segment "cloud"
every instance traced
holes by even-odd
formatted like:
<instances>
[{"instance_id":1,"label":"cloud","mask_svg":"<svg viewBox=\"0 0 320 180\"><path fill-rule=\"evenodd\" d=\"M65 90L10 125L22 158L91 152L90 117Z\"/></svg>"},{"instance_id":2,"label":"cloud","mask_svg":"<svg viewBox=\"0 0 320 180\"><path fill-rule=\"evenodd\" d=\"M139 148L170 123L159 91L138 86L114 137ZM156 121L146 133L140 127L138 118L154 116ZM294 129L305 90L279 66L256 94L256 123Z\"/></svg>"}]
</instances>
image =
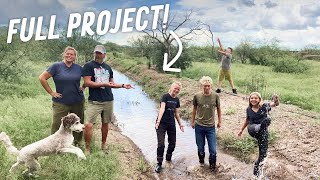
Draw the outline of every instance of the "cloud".
<instances>
[{"instance_id":1,"label":"cloud","mask_svg":"<svg viewBox=\"0 0 320 180\"><path fill-rule=\"evenodd\" d=\"M262 28L272 28L285 30L292 29L301 29L309 27L317 27L317 17L320 12L320 8L307 6L306 5L317 1L311 0L307 0L303 3L298 0L294 0L286 2L281 1L274 3L270 0L267 1L263 0L252 1L254 0L245 0L231 1L227 3L217 0L207 4L206 9L201 10L201 15L198 14L196 18L206 23L208 23L216 27L218 32L229 31L258 30ZM193 0L182 0L177 3L180 4L184 4L193 5L195 9L198 7Z\"/></svg>"},{"instance_id":2,"label":"cloud","mask_svg":"<svg viewBox=\"0 0 320 180\"><path fill-rule=\"evenodd\" d=\"M254 0L240 0L237 2L241 5L244 5L250 7L255 6Z\"/></svg>"},{"instance_id":3,"label":"cloud","mask_svg":"<svg viewBox=\"0 0 320 180\"><path fill-rule=\"evenodd\" d=\"M192 7L197 8L210 7L217 4L218 3L213 3L212 0L199 0L195 1L191 0L181 0L177 2L177 4L183 7Z\"/></svg>"},{"instance_id":4,"label":"cloud","mask_svg":"<svg viewBox=\"0 0 320 180\"><path fill-rule=\"evenodd\" d=\"M302 16L309 17L315 17L320 16L320 7L319 3L318 5L313 5L309 4L311 5L305 5L301 6L301 8L300 12Z\"/></svg>"},{"instance_id":5,"label":"cloud","mask_svg":"<svg viewBox=\"0 0 320 180\"><path fill-rule=\"evenodd\" d=\"M82 12L92 7L89 5L94 5L92 4L96 1L94 0L58 0L60 4L61 3L63 5L66 10L67 11L71 13L72 12Z\"/></svg>"},{"instance_id":6,"label":"cloud","mask_svg":"<svg viewBox=\"0 0 320 180\"><path fill-rule=\"evenodd\" d=\"M236 10L236 8L231 6L226 9L230 12L235 12Z\"/></svg>"},{"instance_id":7,"label":"cloud","mask_svg":"<svg viewBox=\"0 0 320 180\"><path fill-rule=\"evenodd\" d=\"M115 43L119 45L129 45L129 41L136 39L141 36L145 35L145 33L139 32L133 32L129 33L117 32L119 33L111 34L107 34L104 36L103 37L101 41L104 43L108 41L111 42Z\"/></svg>"},{"instance_id":8,"label":"cloud","mask_svg":"<svg viewBox=\"0 0 320 180\"><path fill-rule=\"evenodd\" d=\"M59 23L65 24L68 19L68 15L73 12L77 12L82 13L86 11L97 11L94 7L95 0L27 0L29 1L21 0L0 0L0 24L4 24L8 23L9 19L28 17L28 18L33 17L44 16L45 20L52 15L56 15Z\"/></svg>"},{"instance_id":9,"label":"cloud","mask_svg":"<svg viewBox=\"0 0 320 180\"><path fill-rule=\"evenodd\" d=\"M30 0L26 1L22 0L4 0L0 1L0 24L6 24L8 23L10 19L29 17L33 17L44 16L45 20L50 16L53 15L57 15L57 18L63 18L66 16L66 12L64 10L64 6L60 4L57 0Z\"/></svg>"},{"instance_id":10,"label":"cloud","mask_svg":"<svg viewBox=\"0 0 320 180\"><path fill-rule=\"evenodd\" d=\"M181 8L198 8L203 7L200 14L195 14L194 20L198 19L205 23L210 24L215 34L223 36L229 44L237 44L239 38L250 37L259 41L263 41L263 39L270 39L274 37L279 38L283 46L287 46L291 48L296 47L300 47L305 43L310 43L312 38L315 40L319 39L319 35L316 35L315 30L320 28L320 5L318 0L295 0L285 1L263 0L231 0L227 2L218 0L207 2L206 0L205 4L200 4L199 2L191 0L180 0L177 4L181 5ZM305 37L307 33L311 38L308 37L308 40L299 38L299 36ZM197 39L197 44L201 41Z\"/></svg>"},{"instance_id":11,"label":"cloud","mask_svg":"<svg viewBox=\"0 0 320 180\"><path fill-rule=\"evenodd\" d=\"M272 8L277 6L278 4L274 2L272 2L269 0L267 1L263 4L267 7L265 8Z\"/></svg>"}]
</instances>

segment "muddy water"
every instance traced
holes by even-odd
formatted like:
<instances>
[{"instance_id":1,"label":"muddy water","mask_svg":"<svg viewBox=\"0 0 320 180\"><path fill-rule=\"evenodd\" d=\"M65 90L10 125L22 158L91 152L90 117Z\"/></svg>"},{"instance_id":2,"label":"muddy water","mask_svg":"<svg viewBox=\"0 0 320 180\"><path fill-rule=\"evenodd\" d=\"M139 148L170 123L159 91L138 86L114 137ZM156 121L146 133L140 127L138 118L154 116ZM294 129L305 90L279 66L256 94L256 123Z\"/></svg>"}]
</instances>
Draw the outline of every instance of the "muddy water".
<instances>
[{"instance_id":1,"label":"muddy water","mask_svg":"<svg viewBox=\"0 0 320 180\"><path fill-rule=\"evenodd\" d=\"M117 118L119 126L124 134L130 138L142 151L146 158L152 166L156 164L156 158L157 140L154 125L158 112L159 102L155 102L148 97L143 91L142 88L122 74L114 70L114 77L116 82L121 83L129 83L133 85L134 89L127 90L125 89L114 89L113 91L115 99L114 104L114 113ZM194 131L188 122L183 121L185 128L185 132L182 133L177 125L177 141L175 150L173 156L172 163L168 163L164 162L164 169L159 175L155 173L155 176L160 179L205 179L209 178L222 179L250 179L252 172L252 166L238 161L234 158L218 150L217 155L217 161L218 167L215 173L210 172L208 165L208 152L206 152L206 167L199 167Z\"/></svg>"}]
</instances>

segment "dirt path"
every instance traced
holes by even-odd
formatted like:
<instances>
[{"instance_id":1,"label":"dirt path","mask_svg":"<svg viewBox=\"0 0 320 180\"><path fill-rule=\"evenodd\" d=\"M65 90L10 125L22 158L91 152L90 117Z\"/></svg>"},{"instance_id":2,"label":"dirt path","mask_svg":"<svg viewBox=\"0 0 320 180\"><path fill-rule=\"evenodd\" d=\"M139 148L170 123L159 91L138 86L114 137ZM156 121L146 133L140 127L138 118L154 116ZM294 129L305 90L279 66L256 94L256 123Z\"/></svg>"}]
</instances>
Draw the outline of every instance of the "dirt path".
<instances>
[{"instance_id":1,"label":"dirt path","mask_svg":"<svg viewBox=\"0 0 320 180\"><path fill-rule=\"evenodd\" d=\"M265 175L271 179L320 179L320 170L319 166L320 162L320 114L314 112L306 111L292 105L280 104L278 108L273 108L271 113L272 121L271 125L269 129L275 132L277 139L273 145L269 146L268 157L264 170ZM180 93L181 107L181 114L186 119L190 119L192 104L192 98L194 94L200 90L197 81L184 78L176 78L172 75L160 74L141 65L140 70L138 75L122 69L128 76L146 87L155 87L161 82L166 88L174 80L179 80L184 85ZM220 136L231 134L236 134L241 126L245 118L245 110L248 105L247 95L241 94L235 97L229 93L222 92L220 96L222 109L222 128L219 130ZM190 173L192 179L201 179L205 173L195 166ZM248 166L252 165L256 155L252 155L252 163ZM115 66L121 71L121 67L116 64L112 64ZM148 77L150 80L145 82ZM206 174L204 178L208 176Z\"/></svg>"}]
</instances>

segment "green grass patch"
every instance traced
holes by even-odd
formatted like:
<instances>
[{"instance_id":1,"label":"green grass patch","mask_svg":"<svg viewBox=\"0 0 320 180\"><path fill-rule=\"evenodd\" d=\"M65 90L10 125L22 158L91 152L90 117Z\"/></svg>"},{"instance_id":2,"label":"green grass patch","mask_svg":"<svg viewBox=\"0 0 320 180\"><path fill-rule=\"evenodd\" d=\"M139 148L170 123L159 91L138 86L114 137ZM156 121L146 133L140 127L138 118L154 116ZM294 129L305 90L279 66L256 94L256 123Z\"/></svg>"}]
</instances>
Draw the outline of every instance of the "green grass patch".
<instances>
[{"instance_id":1,"label":"green grass patch","mask_svg":"<svg viewBox=\"0 0 320 180\"><path fill-rule=\"evenodd\" d=\"M226 115L232 115L236 113L236 109L233 107L228 107L226 111L225 112Z\"/></svg>"},{"instance_id":2,"label":"green grass patch","mask_svg":"<svg viewBox=\"0 0 320 180\"><path fill-rule=\"evenodd\" d=\"M245 135L244 137L240 138L237 137L233 134L224 134L226 135L219 136L217 137L218 141L217 141L222 147L227 152L232 154L239 159L248 163L251 161L251 154L258 151L257 141L249 135ZM269 131L269 135L268 139L269 141L269 145L274 143L278 137L276 132L272 131Z\"/></svg>"},{"instance_id":3,"label":"green grass patch","mask_svg":"<svg viewBox=\"0 0 320 180\"><path fill-rule=\"evenodd\" d=\"M148 171L149 167L148 163L145 161L144 157L140 157L138 162L137 165L137 170L138 170L142 173L146 173Z\"/></svg>"}]
</instances>

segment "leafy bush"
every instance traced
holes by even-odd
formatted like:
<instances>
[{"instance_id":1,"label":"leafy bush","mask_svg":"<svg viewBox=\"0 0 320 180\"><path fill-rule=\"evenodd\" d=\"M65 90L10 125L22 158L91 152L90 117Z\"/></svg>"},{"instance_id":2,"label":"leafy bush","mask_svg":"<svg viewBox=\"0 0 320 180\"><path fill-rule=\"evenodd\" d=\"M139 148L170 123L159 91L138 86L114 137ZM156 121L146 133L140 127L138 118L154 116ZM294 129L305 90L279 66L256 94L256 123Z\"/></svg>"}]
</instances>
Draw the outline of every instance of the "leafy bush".
<instances>
[{"instance_id":1,"label":"leafy bush","mask_svg":"<svg viewBox=\"0 0 320 180\"><path fill-rule=\"evenodd\" d=\"M249 58L251 56L252 56L253 51L251 50L253 49L252 44L251 44L248 42L242 42L236 47L235 48L233 55L234 55L233 59L239 59L241 63L245 64Z\"/></svg>"},{"instance_id":2,"label":"leafy bush","mask_svg":"<svg viewBox=\"0 0 320 180\"><path fill-rule=\"evenodd\" d=\"M244 82L244 86L246 87L246 93L256 92L260 92L260 93L264 94L265 91L267 86L267 80L265 76L263 74L259 73L253 73L251 77Z\"/></svg>"},{"instance_id":3,"label":"leafy bush","mask_svg":"<svg viewBox=\"0 0 320 180\"><path fill-rule=\"evenodd\" d=\"M177 68L181 68L179 69L184 70L191 66L192 66L192 59L188 53L186 53L188 50L188 48L185 48L182 52L181 56L178 59L173 65L172 67ZM177 48L174 48L172 55L173 57L171 59L177 54ZM186 46L184 45L183 45L184 47Z\"/></svg>"},{"instance_id":4,"label":"leafy bush","mask_svg":"<svg viewBox=\"0 0 320 180\"><path fill-rule=\"evenodd\" d=\"M186 69L192 65L192 59L187 52L187 51L185 48L182 52L181 56L179 58L171 67L174 68L179 68L182 70ZM156 66L156 70L160 72L163 71L163 64L165 49L163 45L159 44L158 45L158 49L157 47L153 55L153 61ZM177 51L178 51L176 47L171 47L171 55L172 56L168 57L168 62L169 64L171 58L172 60L175 55L176 57Z\"/></svg>"},{"instance_id":5,"label":"leafy bush","mask_svg":"<svg viewBox=\"0 0 320 180\"><path fill-rule=\"evenodd\" d=\"M190 57L193 61L201 62L205 62L207 61L211 62L213 61L215 62L218 58L217 52L216 49L210 46L190 46L187 52Z\"/></svg>"},{"instance_id":6,"label":"leafy bush","mask_svg":"<svg viewBox=\"0 0 320 180\"><path fill-rule=\"evenodd\" d=\"M252 52L248 55L250 62L250 64L268 66L272 66L274 63L274 59L280 58L283 57L288 56L288 51L282 50L275 45L267 45L251 49Z\"/></svg>"},{"instance_id":7,"label":"leafy bush","mask_svg":"<svg viewBox=\"0 0 320 180\"><path fill-rule=\"evenodd\" d=\"M276 60L273 66L273 68L272 70L276 72L287 73L302 73L306 71L310 68L309 66L303 63L298 61L298 60L288 57L286 58L280 58Z\"/></svg>"}]
</instances>

